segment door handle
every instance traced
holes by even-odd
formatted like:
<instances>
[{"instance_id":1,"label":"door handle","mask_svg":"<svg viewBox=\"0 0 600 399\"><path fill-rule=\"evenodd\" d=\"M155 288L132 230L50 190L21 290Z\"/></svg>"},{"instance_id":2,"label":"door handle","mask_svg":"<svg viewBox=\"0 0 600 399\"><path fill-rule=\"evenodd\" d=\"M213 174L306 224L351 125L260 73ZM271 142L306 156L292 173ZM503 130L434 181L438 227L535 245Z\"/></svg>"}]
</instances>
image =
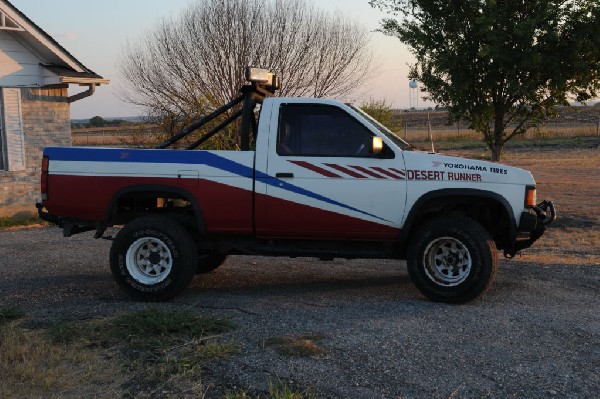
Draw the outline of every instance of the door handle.
<instances>
[{"instance_id":1,"label":"door handle","mask_svg":"<svg viewBox=\"0 0 600 399\"><path fill-rule=\"evenodd\" d=\"M275 177L278 178L293 178L294 176L294 174L292 173L276 173Z\"/></svg>"}]
</instances>

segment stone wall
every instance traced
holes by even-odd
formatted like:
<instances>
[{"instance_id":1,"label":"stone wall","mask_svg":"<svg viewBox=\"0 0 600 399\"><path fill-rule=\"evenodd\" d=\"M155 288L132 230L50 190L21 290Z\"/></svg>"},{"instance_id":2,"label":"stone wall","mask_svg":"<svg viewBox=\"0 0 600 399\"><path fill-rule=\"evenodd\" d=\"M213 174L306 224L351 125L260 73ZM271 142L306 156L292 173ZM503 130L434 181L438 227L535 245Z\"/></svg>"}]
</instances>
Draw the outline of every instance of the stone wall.
<instances>
[{"instance_id":1,"label":"stone wall","mask_svg":"<svg viewBox=\"0 0 600 399\"><path fill-rule=\"evenodd\" d=\"M43 148L47 146L71 146L70 115L70 106L68 102L68 95L66 86L56 88L21 88L22 104L22 115L25 141L26 171L14 172L0 171L0 217L13 216L22 212L36 212L35 205L40 199L40 173Z\"/></svg>"}]
</instances>

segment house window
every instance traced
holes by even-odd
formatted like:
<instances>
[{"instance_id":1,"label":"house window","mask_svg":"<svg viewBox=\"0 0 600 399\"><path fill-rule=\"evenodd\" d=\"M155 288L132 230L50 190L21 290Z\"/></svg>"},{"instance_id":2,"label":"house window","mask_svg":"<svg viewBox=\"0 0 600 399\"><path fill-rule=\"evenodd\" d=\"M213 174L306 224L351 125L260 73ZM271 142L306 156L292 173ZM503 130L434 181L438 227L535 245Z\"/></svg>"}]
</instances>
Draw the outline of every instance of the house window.
<instances>
[{"instance_id":1,"label":"house window","mask_svg":"<svg viewBox=\"0 0 600 399\"><path fill-rule=\"evenodd\" d=\"M350 157L372 157L370 150L373 133L353 117L338 107L323 105L291 104L283 104L280 110L279 127L277 150L278 155Z\"/></svg>"},{"instance_id":2,"label":"house window","mask_svg":"<svg viewBox=\"0 0 600 399\"><path fill-rule=\"evenodd\" d=\"M21 91L17 88L3 88L1 91L0 101L1 105L0 110L0 170L17 171L22 171L26 169L25 156L25 144L22 117L21 100Z\"/></svg>"}]
</instances>

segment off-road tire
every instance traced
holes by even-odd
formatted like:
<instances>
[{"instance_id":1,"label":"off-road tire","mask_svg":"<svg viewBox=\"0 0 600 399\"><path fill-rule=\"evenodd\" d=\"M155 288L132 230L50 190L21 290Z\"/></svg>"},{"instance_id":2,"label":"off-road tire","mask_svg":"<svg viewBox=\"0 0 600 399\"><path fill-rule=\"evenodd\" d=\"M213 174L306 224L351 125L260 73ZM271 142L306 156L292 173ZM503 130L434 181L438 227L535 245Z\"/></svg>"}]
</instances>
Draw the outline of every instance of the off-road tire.
<instances>
[{"instance_id":1,"label":"off-road tire","mask_svg":"<svg viewBox=\"0 0 600 399\"><path fill-rule=\"evenodd\" d=\"M489 232L476 221L465 216L452 215L439 217L429 220L419 229L410 241L407 253L407 259L408 271L411 279L416 286L425 296L434 301L450 303L464 303L474 299L485 293L494 282L498 266L498 252Z\"/></svg>"},{"instance_id":2,"label":"off-road tire","mask_svg":"<svg viewBox=\"0 0 600 399\"><path fill-rule=\"evenodd\" d=\"M228 256L217 252L210 252L208 253L199 253L197 265L196 274L205 274L210 272L216 269L224 263Z\"/></svg>"},{"instance_id":3,"label":"off-road tire","mask_svg":"<svg viewBox=\"0 0 600 399\"><path fill-rule=\"evenodd\" d=\"M133 299L147 301L165 301L171 299L185 288L195 274L197 263L197 252L196 245L185 228L175 220L165 216L147 216L135 220L124 226L115 237L110 252L110 265L112 274L119 286L129 294Z\"/></svg>"}]
</instances>

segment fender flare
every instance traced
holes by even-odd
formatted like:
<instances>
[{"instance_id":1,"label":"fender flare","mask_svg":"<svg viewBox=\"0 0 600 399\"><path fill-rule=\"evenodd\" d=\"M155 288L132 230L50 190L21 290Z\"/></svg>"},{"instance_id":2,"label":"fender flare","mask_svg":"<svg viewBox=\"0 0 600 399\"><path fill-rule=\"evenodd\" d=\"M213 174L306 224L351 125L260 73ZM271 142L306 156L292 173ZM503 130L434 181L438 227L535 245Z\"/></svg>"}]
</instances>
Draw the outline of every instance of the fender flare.
<instances>
[{"instance_id":1,"label":"fender flare","mask_svg":"<svg viewBox=\"0 0 600 399\"><path fill-rule=\"evenodd\" d=\"M412 207L408 214L402 229L401 234L400 241L404 242L408 239L409 233L425 206L432 201L444 198L453 198L463 200L466 198L471 199L482 198L486 200L491 200L501 205L509 221L510 226L509 237L506 237L511 241L516 240L517 230L516 221L512 212L512 208L506 198L497 193L484 190L474 189L467 189L449 188L447 189L441 189L429 192L419 197Z\"/></svg>"},{"instance_id":2,"label":"fender flare","mask_svg":"<svg viewBox=\"0 0 600 399\"><path fill-rule=\"evenodd\" d=\"M152 193L159 193L174 194L190 202L194 211L196 226L201 234L206 234L206 227L202 211L196 198L188 191L182 188L162 185L151 184L149 185L135 185L126 187L116 192L105 211L105 220L108 224L110 220L112 212L119 200L126 195L127 195L145 192Z\"/></svg>"}]
</instances>

